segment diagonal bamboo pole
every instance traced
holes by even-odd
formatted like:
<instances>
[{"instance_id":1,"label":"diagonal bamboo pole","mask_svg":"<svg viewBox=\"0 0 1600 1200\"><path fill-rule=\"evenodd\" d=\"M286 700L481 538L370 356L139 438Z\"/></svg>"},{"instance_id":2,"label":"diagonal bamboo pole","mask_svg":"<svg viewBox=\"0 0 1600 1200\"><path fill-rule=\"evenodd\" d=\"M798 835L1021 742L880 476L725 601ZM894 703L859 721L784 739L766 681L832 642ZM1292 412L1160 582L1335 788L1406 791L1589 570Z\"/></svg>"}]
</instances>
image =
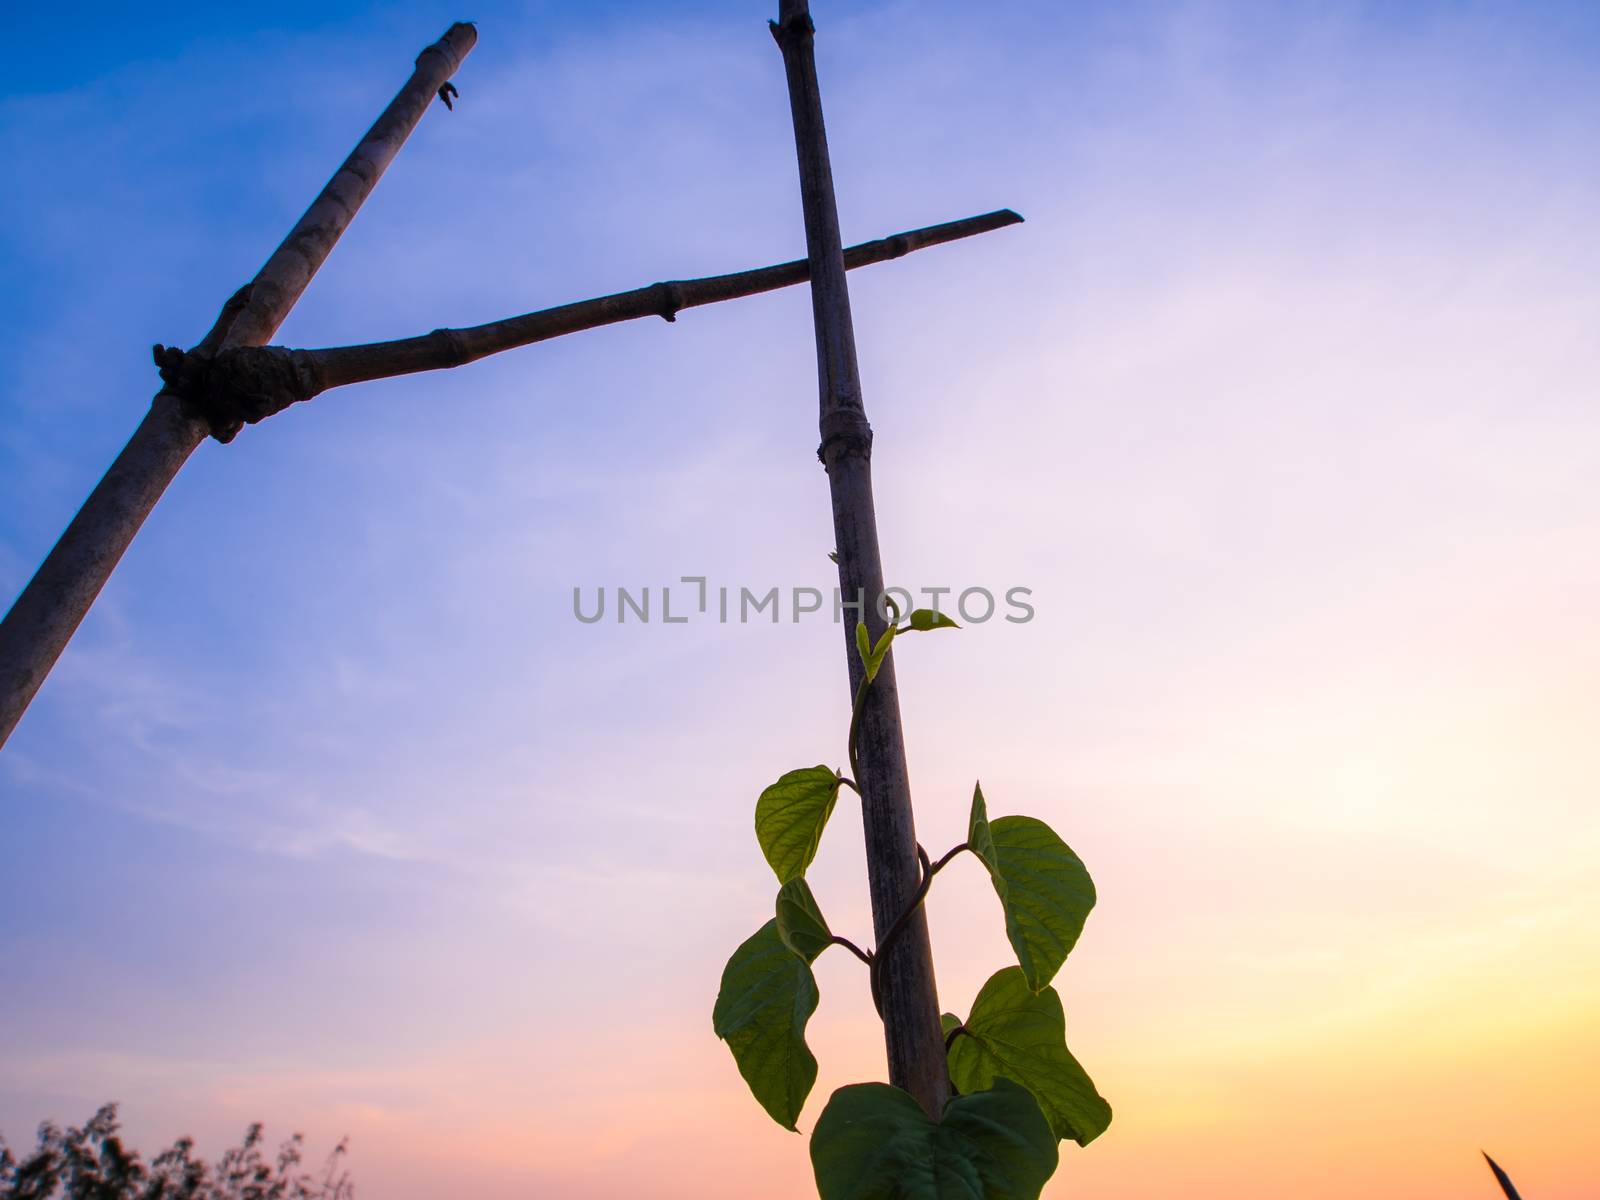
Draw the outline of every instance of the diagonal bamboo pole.
<instances>
[{"instance_id":1,"label":"diagonal bamboo pole","mask_svg":"<svg viewBox=\"0 0 1600 1200\"><path fill-rule=\"evenodd\" d=\"M154 504L212 427L165 389L154 398L150 411L0 624L0 747L4 744ZM230 300L200 347L209 352L229 347L262 345L271 338L426 110L474 45L477 31L469 24L457 23L417 57L414 73L251 282Z\"/></svg>"},{"instance_id":2,"label":"diagonal bamboo pole","mask_svg":"<svg viewBox=\"0 0 1600 1200\"><path fill-rule=\"evenodd\" d=\"M425 335L377 343L310 350L294 350L281 347L238 347L212 355L201 350L188 355L159 345L155 354L170 387L206 416L214 430L255 422L334 387L414 373L457 367L491 355L592 328L656 315L671 321L684 309L745 297L801 283L809 278L809 262L799 260L736 273L664 282L461 329L439 329ZM855 246L844 252L846 270L887 261L914 251L1001 228L1023 219L1008 209L910 231Z\"/></svg>"},{"instance_id":3,"label":"diagonal bamboo pole","mask_svg":"<svg viewBox=\"0 0 1600 1200\"><path fill-rule=\"evenodd\" d=\"M780 0L780 20L771 26L784 58L794 128L809 258L820 393L821 457L829 477L841 591L845 599L865 598L863 617L875 644L886 622L877 607L884 585L871 480L872 432L864 411L833 183L815 64L812 25L807 0ZM892 651L865 694L860 723L859 764L870 893L876 939L884 955L879 981L890 1081L911 1094L936 1121L948 1097L948 1076L925 911L917 906L892 940L886 936L914 904L920 881L913 813ZM852 621L843 622L852 696L856 694L864 670L855 649Z\"/></svg>"}]
</instances>

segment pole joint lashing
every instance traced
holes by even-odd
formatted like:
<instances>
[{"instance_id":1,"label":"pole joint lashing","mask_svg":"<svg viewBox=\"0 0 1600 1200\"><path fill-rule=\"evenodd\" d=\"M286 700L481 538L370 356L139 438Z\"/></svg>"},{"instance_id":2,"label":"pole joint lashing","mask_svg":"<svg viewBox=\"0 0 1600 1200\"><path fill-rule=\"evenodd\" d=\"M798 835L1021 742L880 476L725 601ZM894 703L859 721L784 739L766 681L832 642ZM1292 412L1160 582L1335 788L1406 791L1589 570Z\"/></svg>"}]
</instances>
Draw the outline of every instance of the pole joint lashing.
<instances>
[{"instance_id":1,"label":"pole joint lashing","mask_svg":"<svg viewBox=\"0 0 1600 1200\"><path fill-rule=\"evenodd\" d=\"M205 422L212 437L223 443L231 442L245 424L253 424L323 391L325 386L315 356L305 351L273 346L235 346L211 354L155 344L152 354L167 393L176 396L190 414Z\"/></svg>"}]
</instances>

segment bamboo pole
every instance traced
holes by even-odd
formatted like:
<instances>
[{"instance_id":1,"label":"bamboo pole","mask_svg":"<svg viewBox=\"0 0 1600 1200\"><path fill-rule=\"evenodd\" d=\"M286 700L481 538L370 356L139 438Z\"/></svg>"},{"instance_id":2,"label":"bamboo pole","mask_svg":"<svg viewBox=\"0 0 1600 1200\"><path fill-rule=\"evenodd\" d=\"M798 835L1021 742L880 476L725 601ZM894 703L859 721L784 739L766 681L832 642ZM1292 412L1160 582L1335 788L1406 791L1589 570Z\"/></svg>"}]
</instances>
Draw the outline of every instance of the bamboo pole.
<instances>
[{"instance_id":1,"label":"bamboo pole","mask_svg":"<svg viewBox=\"0 0 1600 1200\"><path fill-rule=\"evenodd\" d=\"M798 260L731 274L665 282L517 316L469 328L436 330L416 337L352 346L305 350L276 347L238 347L212 356L202 349L190 355L158 346L155 353L170 387L207 416L213 426L253 423L335 387L420 372L453 368L498 353L588 329L656 315L671 322L684 309L741 298L801 283L809 277L809 261ZM1023 220L1009 209L910 231L855 246L844 252L846 270L886 261L922 249L997 229Z\"/></svg>"},{"instance_id":2,"label":"bamboo pole","mask_svg":"<svg viewBox=\"0 0 1600 1200\"><path fill-rule=\"evenodd\" d=\"M812 24L806 0L780 0L780 20L771 26L784 58L794 129L811 279L820 397L821 457L829 477L841 593L847 599L865 597L864 616L875 644L885 623L877 603L884 586L871 480L872 432L864 410L834 189L815 65ZM885 958L880 969L880 999L891 1083L909 1092L934 1119L940 1119L948 1094L948 1078L925 911L917 907L892 941L885 936L915 901L920 881L916 837L892 651L866 692L860 722L859 776L874 931ZM855 695L864 669L856 652L852 621L843 624L851 695Z\"/></svg>"},{"instance_id":3,"label":"bamboo pole","mask_svg":"<svg viewBox=\"0 0 1600 1200\"><path fill-rule=\"evenodd\" d=\"M4 744L138 530L180 468L213 428L166 389L155 396L148 414L0 624L0 747ZM263 344L271 338L422 116L476 42L476 30L458 22L417 57L414 73L247 287L230 300L201 346L208 351Z\"/></svg>"}]
</instances>

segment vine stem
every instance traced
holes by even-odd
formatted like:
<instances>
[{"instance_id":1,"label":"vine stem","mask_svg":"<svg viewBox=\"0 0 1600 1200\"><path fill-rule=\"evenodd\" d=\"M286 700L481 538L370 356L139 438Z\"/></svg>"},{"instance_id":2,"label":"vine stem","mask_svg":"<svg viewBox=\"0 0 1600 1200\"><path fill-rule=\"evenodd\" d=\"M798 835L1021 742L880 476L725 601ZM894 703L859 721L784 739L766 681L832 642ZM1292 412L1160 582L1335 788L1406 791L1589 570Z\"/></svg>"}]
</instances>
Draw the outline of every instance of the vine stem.
<instances>
[{"instance_id":1,"label":"vine stem","mask_svg":"<svg viewBox=\"0 0 1600 1200\"><path fill-rule=\"evenodd\" d=\"M931 866L930 874L936 874L959 854L970 849L969 843L964 841L954 847Z\"/></svg>"},{"instance_id":2,"label":"vine stem","mask_svg":"<svg viewBox=\"0 0 1600 1200\"><path fill-rule=\"evenodd\" d=\"M930 888L933 877L958 855L971 848L967 842L961 842L935 862L931 862L926 850L918 843L916 850L921 870L921 879L917 890L910 902L887 931L870 957L863 959L869 962L873 1000L881 1016L882 1010L879 980L879 965L897 937L923 902ZM866 685L864 679L862 689L863 693ZM948 1051L949 1042L948 1038L945 1045Z\"/></svg>"},{"instance_id":3,"label":"vine stem","mask_svg":"<svg viewBox=\"0 0 1600 1200\"><path fill-rule=\"evenodd\" d=\"M864 670L853 701L851 721L847 737L847 750L851 773L851 787L861 796L861 791L854 781L861 776L858 760L858 740L860 723L866 694L871 682Z\"/></svg>"},{"instance_id":4,"label":"vine stem","mask_svg":"<svg viewBox=\"0 0 1600 1200\"><path fill-rule=\"evenodd\" d=\"M832 935L830 939L831 944L842 946L870 968L873 966L874 956L871 952L864 951L851 940L839 935Z\"/></svg>"},{"instance_id":5,"label":"vine stem","mask_svg":"<svg viewBox=\"0 0 1600 1200\"><path fill-rule=\"evenodd\" d=\"M934 871L926 851L919 843L916 848L917 855L921 869L921 877L919 885L911 900L880 940L875 954L880 957L893 945L894 941L924 900L930 887Z\"/></svg>"}]
</instances>

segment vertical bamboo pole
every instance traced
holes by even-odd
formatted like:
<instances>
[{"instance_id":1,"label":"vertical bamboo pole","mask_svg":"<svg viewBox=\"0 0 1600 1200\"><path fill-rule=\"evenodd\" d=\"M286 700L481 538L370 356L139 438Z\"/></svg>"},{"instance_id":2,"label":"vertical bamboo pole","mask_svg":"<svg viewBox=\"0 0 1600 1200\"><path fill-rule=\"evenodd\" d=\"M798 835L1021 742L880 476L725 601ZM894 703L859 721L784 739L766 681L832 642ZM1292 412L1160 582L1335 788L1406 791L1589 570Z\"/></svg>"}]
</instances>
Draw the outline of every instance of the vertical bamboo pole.
<instances>
[{"instance_id":1,"label":"vertical bamboo pole","mask_svg":"<svg viewBox=\"0 0 1600 1200\"><path fill-rule=\"evenodd\" d=\"M0 624L0 743L2 747L137 532L172 479L210 431L205 422L187 413L173 394L158 392L145 418ZM441 88L476 43L476 30L458 22L417 57L414 73L251 282L226 307L202 345L207 350L264 344L272 337Z\"/></svg>"},{"instance_id":2,"label":"vertical bamboo pole","mask_svg":"<svg viewBox=\"0 0 1600 1200\"><path fill-rule=\"evenodd\" d=\"M885 624L876 607L884 585L871 480L872 432L864 411L832 176L815 67L812 24L806 0L780 0L780 20L772 28L784 57L795 135L810 272L820 392L821 457L829 477L841 590L846 600L865 597L864 617L875 642ZM869 882L875 932L878 943L912 901L919 884L917 845L892 652L867 692L860 727L859 765ZM948 1096L948 1079L927 923L920 908L886 951L879 978L890 1081L911 1094L937 1120ZM855 649L852 620L843 622L852 696L863 670Z\"/></svg>"}]
</instances>

